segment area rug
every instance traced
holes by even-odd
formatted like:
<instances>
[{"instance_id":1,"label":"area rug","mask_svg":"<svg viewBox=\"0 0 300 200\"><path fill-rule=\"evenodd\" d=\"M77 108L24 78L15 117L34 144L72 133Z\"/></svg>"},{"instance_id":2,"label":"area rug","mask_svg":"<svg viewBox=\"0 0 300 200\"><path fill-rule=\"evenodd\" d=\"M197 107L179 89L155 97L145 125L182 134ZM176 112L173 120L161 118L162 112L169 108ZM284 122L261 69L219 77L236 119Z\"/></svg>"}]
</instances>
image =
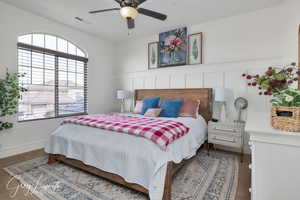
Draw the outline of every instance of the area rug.
<instances>
[{"instance_id":1,"label":"area rug","mask_svg":"<svg viewBox=\"0 0 300 200\"><path fill-rule=\"evenodd\" d=\"M149 199L146 195L136 192L103 179L61 163L50 165L46 164L48 157L39 157L39 158L4 168L13 178L21 182L23 187L27 187L29 191L43 200L145 200ZM212 152L209 157L204 151L200 151L191 162L186 165L176 174L172 187L172 200L234 200L237 189L239 165L238 156L219 152Z\"/></svg>"}]
</instances>

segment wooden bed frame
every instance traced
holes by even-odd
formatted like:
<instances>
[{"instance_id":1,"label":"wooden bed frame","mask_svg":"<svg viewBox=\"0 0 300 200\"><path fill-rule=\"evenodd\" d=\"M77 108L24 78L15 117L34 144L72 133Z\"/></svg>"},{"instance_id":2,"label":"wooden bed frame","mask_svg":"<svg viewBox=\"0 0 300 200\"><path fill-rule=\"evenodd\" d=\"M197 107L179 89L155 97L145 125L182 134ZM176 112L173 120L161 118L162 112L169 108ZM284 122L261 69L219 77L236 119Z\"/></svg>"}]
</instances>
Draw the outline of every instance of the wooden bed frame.
<instances>
[{"instance_id":1,"label":"wooden bed frame","mask_svg":"<svg viewBox=\"0 0 300 200\"><path fill-rule=\"evenodd\" d=\"M159 97L162 99L170 99L193 100L200 100L199 114L201 114L207 122L211 119L212 89L208 88L201 88L199 89L150 89L136 90L135 92L134 99L135 101L150 97ZM109 180L113 182L129 188L143 193L148 195L148 190L140 185L126 182L121 176L101 170L92 166L86 165L82 162L78 160L67 158L63 155L55 154L49 154L48 164L52 164L57 162L61 162L83 170L98 176ZM164 193L163 200L171 200L171 191L172 179L175 173L185 164L191 160L190 158L189 160L185 160L178 164L172 162L168 162L166 176L165 180Z\"/></svg>"}]
</instances>

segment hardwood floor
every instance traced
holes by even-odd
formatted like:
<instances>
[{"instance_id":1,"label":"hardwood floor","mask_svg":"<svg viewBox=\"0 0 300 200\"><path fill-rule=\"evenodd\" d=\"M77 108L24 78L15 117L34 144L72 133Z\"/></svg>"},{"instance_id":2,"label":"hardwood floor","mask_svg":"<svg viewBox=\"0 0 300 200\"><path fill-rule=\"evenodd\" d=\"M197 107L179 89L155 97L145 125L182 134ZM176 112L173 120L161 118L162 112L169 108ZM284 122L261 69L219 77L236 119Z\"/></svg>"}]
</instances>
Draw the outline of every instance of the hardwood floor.
<instances>
[{"instance_id":1,"label":"hardwood floor","mask_svg":"<svg viewBox=\"0 0 300 200\"><path fill-rule=\"evenodd\" d=\"M11 178L3 169L8 166L38 157L44 155L46 155L43 150L38 150L30 152L10 157L4 159L0 159L0 200L10 200L8 199L17 200L40 200L36 196L27 192L27 190L21 189L14 197L10 197L14 192L14 187L17 187L18 183L15 179L11 181ZM250 156L245 156L243 163L240 163L239 180L238 188L236 198L236 200L250 200L250 194L248 190L250 186L250 171L248 167L250 160ZM10 190L7 189L7 184L10 180L10 185L9 183Z\"/></svg>"},{"instance_id":2,"label":"hardwood floor","mask_svg":"<svg viewBox=\"0 0 300 200\"><path fill-rule=\"evenodd\" d=\"M236 200L249 200L251 199L251 195L249 191L251 180L251 172L249 168L250 161L250 157L251 156L248 155L244 156L244 162L242 163L240 163L239 174L239 179L238 188L236 196Z\"/></svg>"}]
</instances>

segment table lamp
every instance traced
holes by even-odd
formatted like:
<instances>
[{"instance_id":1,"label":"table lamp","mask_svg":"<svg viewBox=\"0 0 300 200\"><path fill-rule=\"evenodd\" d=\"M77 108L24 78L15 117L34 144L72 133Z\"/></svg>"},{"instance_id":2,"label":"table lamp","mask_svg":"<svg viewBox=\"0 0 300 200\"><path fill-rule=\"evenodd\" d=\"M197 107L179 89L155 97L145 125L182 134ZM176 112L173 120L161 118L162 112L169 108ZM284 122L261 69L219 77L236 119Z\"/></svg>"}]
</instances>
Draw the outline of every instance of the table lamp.
<instances>
[{"instance_id":1,"label":"table lamp","mask_svg":"<svg viewBox=\"0 0 300 200\"><path fill-rule=\"evenodd\" d=\"M118 90L117 93L117 99L121 100L121 113L124 113L125 109L125 99L129 98L129 91L123 90Z\"/></svg>"},{"instance_id":2,"label":"table lamp","mask_svg":"<svg viewBox=\"0 0 300 200\"><path fill-rule=\"evenodd\" d=\"M227 116L226 111L226 107L227 97L228 89L224 88L216 88L215 91L215 99L214 97L215 102L217 102L221 104L220 119L218 119L222 122L226 121Z\"/></svg>"}]
</instances>

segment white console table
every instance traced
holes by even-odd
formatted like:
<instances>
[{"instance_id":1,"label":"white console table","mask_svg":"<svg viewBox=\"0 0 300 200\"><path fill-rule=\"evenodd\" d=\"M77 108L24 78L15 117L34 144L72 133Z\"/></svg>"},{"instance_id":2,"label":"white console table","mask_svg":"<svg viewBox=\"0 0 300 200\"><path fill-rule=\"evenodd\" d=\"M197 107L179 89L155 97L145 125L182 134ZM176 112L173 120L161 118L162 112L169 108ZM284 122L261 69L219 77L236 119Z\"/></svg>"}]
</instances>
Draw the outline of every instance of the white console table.
<instances>
[{"instance_id":1,"label":"white console table","mask_svg":"<svg viewBox=\"0 0 300 200\"><path fill-rule=\"evenodd\" d=\"M250 140L249 144L252 152L252 164L249 166L252 172L251 185L250 191L252 200L296 200L300 199L300 132L293 133L273 129L270 124L270 116L262 113L254 113L248 114L248 118L245 129L250 135Z\"/></svg>"}]
</instances>

